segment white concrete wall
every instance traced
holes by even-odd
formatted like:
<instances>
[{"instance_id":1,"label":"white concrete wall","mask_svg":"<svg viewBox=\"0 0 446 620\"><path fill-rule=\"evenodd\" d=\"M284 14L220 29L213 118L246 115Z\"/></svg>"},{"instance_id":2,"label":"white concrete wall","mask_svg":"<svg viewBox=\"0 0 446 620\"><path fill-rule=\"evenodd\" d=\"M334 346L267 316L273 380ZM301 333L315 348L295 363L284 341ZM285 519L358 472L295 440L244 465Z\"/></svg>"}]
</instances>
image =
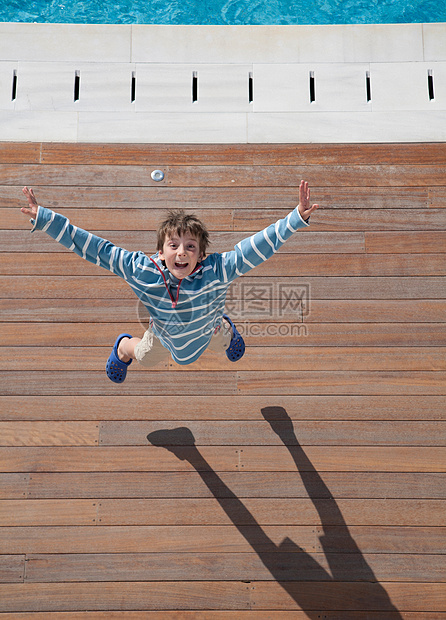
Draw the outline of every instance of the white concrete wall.
<instances>
[{"instance_id":1,"label":"white concrete wall","mask_svg":"<svg viewBox=\"0 0 446 620\"><path fill-rule=\"evenodd\" d=\"M182 143L347 142L446 141L446 24L361 25L331 26L181 26L34 24L0 23L0 141L158 142ZM198 101L192 102L192 72L198 75ZM74 100L75 72L80 74L79 100ZM433 75L434 99L429 98L428 71ZM314 76L315 100L310 102L310 71ZM248 78L253 77L253 102L248 99ZM136 98L131 102L132 75L136 76ZM366 97L366 74L370 75L371 101ZM16 97L12 96L14 71L17 77Z\"/></svg>"}]
</instances>

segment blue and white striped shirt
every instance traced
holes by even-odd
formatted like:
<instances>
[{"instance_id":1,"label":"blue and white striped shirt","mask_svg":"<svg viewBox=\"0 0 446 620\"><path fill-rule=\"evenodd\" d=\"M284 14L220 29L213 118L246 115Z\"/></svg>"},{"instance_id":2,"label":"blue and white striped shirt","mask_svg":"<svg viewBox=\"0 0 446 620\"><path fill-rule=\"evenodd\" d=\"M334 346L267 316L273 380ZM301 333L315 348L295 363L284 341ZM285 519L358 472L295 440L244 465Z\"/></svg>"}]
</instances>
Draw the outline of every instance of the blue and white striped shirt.
<instances>
[{"instance_id":1,"label":"blue and white striped shirt","mask_svg":"<svg viewBox=\"0 0 446 620\"><path fill-rule=\"evenodd\" d=\"M116 246L112 243L75 226L64 216L39 206L33 229L42 230L64 246L83 258L108 270L124 279L130 286L149 312L153 323L152 328L155 334L170 352L174 361L183 365L196 361L208 346L215 329L221 323L228 288L234 280L271 257L290 236L299 229L308 225L300 216L297 207L283 219L279 220L265 229L239 242L232 251L211 254L198 264L194 272L178 282L161 262L158 253L150 257L142 252L131 252ZM169 289L177 286L174 299Z\"/></svg>"}]
</instances>

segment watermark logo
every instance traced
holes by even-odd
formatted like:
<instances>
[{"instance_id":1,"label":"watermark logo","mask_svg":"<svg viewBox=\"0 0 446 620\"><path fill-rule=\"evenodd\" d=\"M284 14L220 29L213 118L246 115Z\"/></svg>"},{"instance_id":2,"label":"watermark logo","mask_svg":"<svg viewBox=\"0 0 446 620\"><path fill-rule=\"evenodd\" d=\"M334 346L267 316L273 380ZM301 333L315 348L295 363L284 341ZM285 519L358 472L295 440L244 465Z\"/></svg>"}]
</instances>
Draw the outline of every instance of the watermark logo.
<instances>
[{"instance_id":1,"label":"watermark logo","mask_svg":"<svg viewBox=\"0 0 446 620\"><path fill-rule=\"evenodd\" d=\"M258 284L238 280L231 285L228 291L225 304L225 311L236 325L241 335L259 338L294 338L309 335L308 325L304 322L310 313L310 283L298 283L275 282ZM187 330L187 324L180 319L181 315L173 313L169 322L165 327L172 336ZM138 300L137 309L137 314L139 322L146 330L149 325L150 317L149 310ZM200 297L200 305L212 307L215 302L214 295L209 295L208 304L204 296Z\"/></svg>"},{"instance_id":2,"label":"watermark logo","mask_svg":"<svg viewBox=\"0 0 446 620\"><path fill-rule=\"evenodd\" d=\"M310 311L310 284L303 284L295 285L278 283L278 293L280 306L279 311L280 316L289 312L299 315L303 318L308 316Z\"/></svg>"},{"instance_id":3,"label":"watermark logo","mask_svg":"<svg viewBox=\"0 0 446 620\"><path fill-rule=\"evenodd\" d=\"M310 285L306 283L300 284L277 282L256 285L251 283L241 282L230 287L226 300L226 309L228 314L242 320L247 318L295 321L302 322L310 313Z\"/></svg>"},{"instance_id":4,"label":"watermark logo","mask_svg":"<svg viewBox=\"0 0 446 620\"><path fill-rule=\"evenodd\" d=\"M237 321L236 328L243 337L247 337L259 339L263 341L271 338L275 340L279 338L294 340L295 338L306 337L309 335L308 326L304 323L285 323L275 322L271 323L253 322L241 322Z\"/></svg>"}]
</instances>

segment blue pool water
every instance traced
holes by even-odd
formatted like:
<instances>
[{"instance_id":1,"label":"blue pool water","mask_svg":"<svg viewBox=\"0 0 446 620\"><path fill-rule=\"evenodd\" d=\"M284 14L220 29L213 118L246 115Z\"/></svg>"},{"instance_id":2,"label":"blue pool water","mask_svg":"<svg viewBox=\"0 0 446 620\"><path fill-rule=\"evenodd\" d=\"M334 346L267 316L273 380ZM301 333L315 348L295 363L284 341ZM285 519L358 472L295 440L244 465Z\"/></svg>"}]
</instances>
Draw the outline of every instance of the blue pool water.
<instances>
[{"instance_id":1,"label":"blue pool water","mask_svg":"<svg viewBox=\"0 0 446 620\"><path fill-rule=\"evenodd\" d=\"M112 0L107 3L103 0L0 0L0 21L54 23L140 24L241 25L353 24L376 23L410 23L446 21L446 0Z\"/></svg>"}]
</instances>

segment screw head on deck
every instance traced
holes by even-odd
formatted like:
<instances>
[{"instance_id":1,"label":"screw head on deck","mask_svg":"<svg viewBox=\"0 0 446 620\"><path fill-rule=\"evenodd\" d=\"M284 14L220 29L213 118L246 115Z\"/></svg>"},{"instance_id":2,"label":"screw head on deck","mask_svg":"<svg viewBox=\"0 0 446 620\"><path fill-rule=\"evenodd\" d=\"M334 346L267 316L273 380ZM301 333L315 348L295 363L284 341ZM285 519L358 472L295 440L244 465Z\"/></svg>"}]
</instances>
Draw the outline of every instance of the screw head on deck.
<instances>
[{"instance_id":1,"label":"screw head on deck","mask_svg":"<svg viewBox=\"0 0 446 620\"><path fill-rule=\"evenodd\" d=\"M164 178L164 174L162 170L155 170L151 172L151 179L157 182L162 181Z\"/></svg>"}]
</instances>

